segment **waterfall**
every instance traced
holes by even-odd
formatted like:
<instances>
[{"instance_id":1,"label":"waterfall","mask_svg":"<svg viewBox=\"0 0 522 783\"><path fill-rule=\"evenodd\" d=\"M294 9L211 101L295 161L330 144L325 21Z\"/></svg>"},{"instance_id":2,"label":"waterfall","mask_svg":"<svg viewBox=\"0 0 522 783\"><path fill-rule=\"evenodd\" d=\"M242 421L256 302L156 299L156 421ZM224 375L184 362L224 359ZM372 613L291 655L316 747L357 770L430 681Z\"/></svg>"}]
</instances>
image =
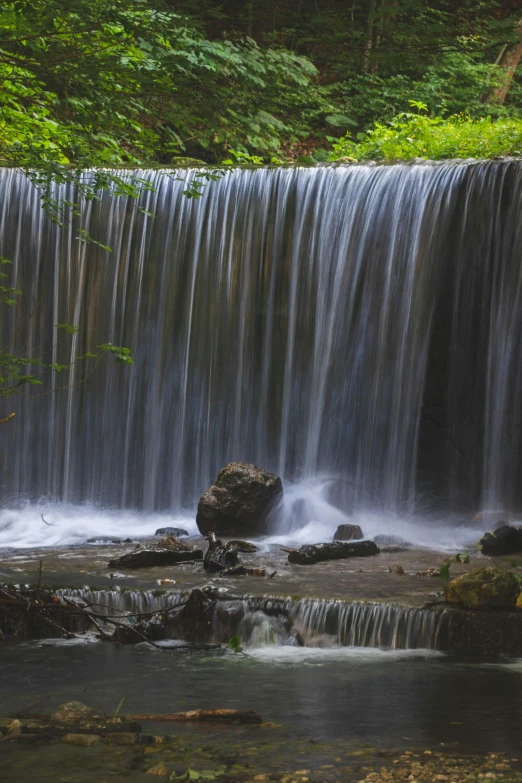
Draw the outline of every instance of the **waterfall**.
<instances>
[{"instance_id":1,"label":"waterfall","mask_svg":"<svg viewBox=\"0 0 522 783\"><path fill-rule=\"evenodd\" d=\"M210 641L225 645L234 633L240 636L242 644L249 648L264 646L359 647L400 650L415 649L444 649L439 638L449 612L442 610L430 610L404 607L398 605L309 598L298 599L269 596L220 596L217 600L213 599L213 611ZM87 588L72 590L65 588L56 592L74 601L92 606L96 614L133 617L138 614L156 612L179 605L189 595L168 590L98 590ZM177 638L176 627L172 635Z\"/></svg>"},{"instance_id":2,"label":"waterfall","mask_svg":"<svg viewBox=\"0 0 522 783\"><path fill-rule=\"evenodd\" d=\"M2 343L12 340L23 317L36 307L16 347L60 363L105 341L130 347L137 363L130 369L106 361L84 385L39 399L9 398L9 407L18 417L1 431L0 473L4 504L23 497L124 509L175 510L192 506L223 465L234 459L255 462L291 482L320 476L331 479L331 500L344 510L371 508L400 513L430 507L468 511L484 507L509 510L521 509L522 271L522 163L496 162L230 170L206 185L201 199L189 199L182 193L197 171L140 171L150 187L137 201L102 194L99 201L80 203L80 214L61 225L51 223L41 211L36 191L22 173L4 168L0 173L0 252L12 261L13 278L23 293L23 306L3 318ZM56 344L54 324L76 323L80 331ZM71 186L55 185L54 198L75 201ZM89 233L99 245L78 242L78 228ZM79 381L83 371L77 366L69 382Z\"/></svg>"}]
</instances>

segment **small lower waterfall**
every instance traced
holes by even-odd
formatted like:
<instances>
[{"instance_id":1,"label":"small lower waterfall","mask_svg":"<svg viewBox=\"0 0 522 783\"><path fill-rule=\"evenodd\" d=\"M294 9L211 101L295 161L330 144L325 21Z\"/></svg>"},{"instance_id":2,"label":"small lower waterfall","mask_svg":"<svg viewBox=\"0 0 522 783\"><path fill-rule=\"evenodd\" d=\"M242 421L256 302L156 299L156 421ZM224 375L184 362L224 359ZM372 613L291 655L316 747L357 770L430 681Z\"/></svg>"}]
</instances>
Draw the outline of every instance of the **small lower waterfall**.
<instances>
[{"instance_id":1,"label":"small lower waterfall","mask_svg":"<svg viewBox=\"0 0 522 783\"><path fill-rule=\"evenodd\" d=\"M72 589L66 588L57 591L57 595L63 595L72 600L91 607L100 615L109 615L114 612L125 615L145 614L167 609L177 605L183 600L183 594L171 591L159 590L142 590L124 589L100 590L87 588Z\"/></svg>"},{"instance_id":2,"label":"small lower waterfall","mask_svg":"<svg viewBox=\"0 0 522 783\"><path fill-rule=\"evenodd\" d=\"M158 170L138 172L150 187L138 202L103 195L98 202L81 203L79 215L63 225L52 224L42 213L35 190L21 172L0 170L0 252L13 262L14 283L24 292L23 305L1 329L5 344L16 335L17 323L39 303L22 336L24 349L63 363L105 340L131 347L137 363L129 370L107 362L85 385L41 399L10 399L17 420L2 432L0 471L4 504L23 497L99 505L115 509L173 510L192 506L226 462L239 459L255 462L293 482L318 476L331 478L331 500L344 511L371 507L390 512L430 508L458 511L522 508L522 247L522 162L495 161L434 164L230 170L206 186L201 199L187 200L184 181L198 172ZM55 344L54 324L76 323L80 330L60 347ZM70 186L56 185L53 196L62 201L75 201ZM77 230L88 232L99 244L81 244Z\"/></svg>"},{"instance_id":3,"label":"small lower waterfall","mask_svg":"<svg viewBox=\"0 0 522 783\"><path fill-rule=\"evenodd\" d=\"M329 600L283 598L270 596L256 597L230 597L222 594L214 603L210 641L226 644L232 635L238 634L244 646L248 648L270 645L321 647L363 647L398 650L417 649L440 649L439 636L442 618L448 613L443 610L427 610L403 607L397 605ZM187 598L189 594L155 590L93 590L86 588L77 590L62 589L59 594L93 607L98 614L121 615L122 619L142 613L156 612L178 606ZM175 628L172 637L177 638Z\"/></svg>"}]
</instances>

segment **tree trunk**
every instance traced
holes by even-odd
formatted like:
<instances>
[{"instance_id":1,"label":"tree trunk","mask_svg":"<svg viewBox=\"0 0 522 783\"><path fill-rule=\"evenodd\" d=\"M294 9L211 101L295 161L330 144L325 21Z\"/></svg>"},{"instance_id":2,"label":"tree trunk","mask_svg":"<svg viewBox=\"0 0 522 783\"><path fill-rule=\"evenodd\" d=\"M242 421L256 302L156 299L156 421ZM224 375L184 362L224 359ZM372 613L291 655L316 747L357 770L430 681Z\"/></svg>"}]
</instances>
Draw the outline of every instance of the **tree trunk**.
<instances>
[{"instance_id":1,"label":"tree trunk","mask_svg":"<svg viewBox=\"0 0 522 783\"><path fill-rule=\"evenodd\" d=\"M246 33L249 38L253 38L253 12L254 4L253 0L249 0L246 4L247 20L247 26Z\"/></svg>"},{"instance_id":2,"label":"tree trunk","mask_svg":"<svg viewBox=\"0 0 522 783\"><path fill-rule=\"evenodd\" d=\"M371 58L371 54L373 46L373 36L374 20L373 16L376 8L376 0L367 0L367 19L365 35L365 40L363 48L362 71L367 74L370 70Z\"/></svg>"},{"instance_id":3,"label":"tree trunk","mask_svg":"<svg viewBox=\"0 0 522 783\"><path fill-rule=\"evenodd\" d=\"M511 85L514 74L522 57L522 39L517 43L509 44L505 45L501 51L496 64L504 71L501 84L493 89L486 97L485 102L498 105L503 105ZM522 36L522 17L515 28L516 33Z\"/></svg>"}]
</instances>

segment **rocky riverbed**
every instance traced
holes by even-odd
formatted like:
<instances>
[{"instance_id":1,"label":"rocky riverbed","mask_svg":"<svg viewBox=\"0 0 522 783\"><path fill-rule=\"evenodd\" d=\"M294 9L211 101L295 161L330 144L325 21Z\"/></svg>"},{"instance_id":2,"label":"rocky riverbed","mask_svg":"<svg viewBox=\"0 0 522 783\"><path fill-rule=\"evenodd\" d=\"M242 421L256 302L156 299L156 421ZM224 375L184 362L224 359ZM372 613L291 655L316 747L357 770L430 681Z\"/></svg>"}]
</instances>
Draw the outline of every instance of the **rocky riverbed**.
<instances>
[{"instance_id":1,"label":"rocky riverbed","mask_svg":"<svg viewBox=\"0 0 522 783\"><path fill-rule=\"evenodd\" d=\"M409 606L419 606L436 600L444 587L437 572L444 562L451 559L450 576L457 576L479 566L503 562L507 567L514 558L522 564L522 555L495 559L473 552L468 563L458 562L446 552L384 544L377 556L333 561L304 566L288 563L288 549L279 545L264 546L252 554L240 553L241 561L247 565L263 568L270 578L244 576L225 578L204 573L202 562L134 569L111 569L108 563L135 549L136 543L108 543L20 550L5 550L0 553L0 581L30 583L37 581L41 560L43 582L55 586L97 586L111 588L153 589L161 585L162 580L180 590L188 590L212 582L237 593L295 595L306 597L342 598L354 600L391 601ZM207 545L201 536L183 540L205 550ZM153 543L152 539L140 541L141 546ZM435 576L418 575L432 572Z\"/></svg>"}]
</instances>

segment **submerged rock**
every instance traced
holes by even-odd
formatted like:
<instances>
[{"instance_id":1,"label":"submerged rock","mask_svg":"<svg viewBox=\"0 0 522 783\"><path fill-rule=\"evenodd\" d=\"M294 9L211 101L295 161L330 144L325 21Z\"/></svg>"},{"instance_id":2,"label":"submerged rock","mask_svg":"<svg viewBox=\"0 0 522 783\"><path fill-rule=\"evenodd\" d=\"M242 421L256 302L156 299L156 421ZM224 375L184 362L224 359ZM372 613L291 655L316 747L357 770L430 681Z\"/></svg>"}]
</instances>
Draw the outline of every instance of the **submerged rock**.
<instances>
[{"instance_id":1,"label":"submerged rock","mask_svg":"<svg viewBox=\"0 0 522 783\"><path fill-rule=\"evenodd\" d=\"M71 745L87 747L93 746L101 744L102 740L99 735L77 734L71 733L63 736L62 741L63 743Z\"/></svg>"},{"instance_id":2,"label":"submerged rock","mask_svg":"<svg viewBox=\"0 0 522 783\"><path fill-rule=\"evenodd\" d=\"M521 590L521 586L515 575L510 571L495 566L475 569L452 580L445 586L444 593L446 600L451 603L459 604L471 609L514 608Z\"/></svg>"},{"instance_id":3,"label":"submerged rock","mask_svg":"<svg viewBox=\"0 0 522 783\"><path fill-rule=\"evenodd\" d=\"M522 552L522 529L503 524L497 527L493 533L487 532L480 541L481 549L482 554L493 556L507 555Z\"/></svg>"},{"instance_id":4,"label":"submerged rock","mask_svg":"<svg viewBox=\"0 0 522 783\"><path fill-rule=\"evenodd\" d=\"M108 536L100 536L92 538L87 540L87 543L98 543L96 544L105 543L110 543L117 544L121 543L121 539Z\"/></svg>"},{"instance_id":5,"label":"submerged rock","mask_svg":"<svg viewBox=\"0 0 522 783\"><path fill-rule=\"evenodd\" d=\"M359 541L350 543L339 542L327 543L323 543L312 545L304 545L298 550L290 552L288 556L288 562L293 564L306 565L325 561L350 558L355 557L365 557L379 554L380 550L373 541Z\"/></svg>"},{"instance_id":6,"label":"submerged rock","mask_svg":"<svg viewBox=\"0 0 522 783\"><path fill-rule=\"evenodd\" d=\"M390 552L399 551L410 548L412 545L403 539L397 536L384 534L376 535L373 540L381 549L381 550Z\"/></svg>"},{"instance_id":7,"label":"submerged rock","mask_svg":"<svg viewBox=\"0 0 522 783\"><path fill-rule=\"evenodd\" d=\"M157 529L154 535L157 536L175 536L173 537L187 536L189 535L187 531L183 529L175 527L166 527Z\"/></svg>"},{"instance_id":8,"label":"submerged rock","mask_svg":"<svg viewBox=\"0 0 522 783\"><path fill-rule=\"evenodd\" d=\"M360 526L352 524L343 524L338 527L334 535L334 541L347 541L364 538L363 533Z\"/></svg>"},{"instance_id":9,"label":"submerged rock","mask_svg":"<svg viewBox=\"0 0 522 783\"><path fill-rule=\"evenodd\" d=\"M267 533L267 517L280 501L283 495L282 481L279 477L252 464L233 462L221 470L214 484L202 496L198 505L196 521L201 534L206 536L211 532L225 536L243 535L258 536Z\"/></svg>"}]
</instances>

